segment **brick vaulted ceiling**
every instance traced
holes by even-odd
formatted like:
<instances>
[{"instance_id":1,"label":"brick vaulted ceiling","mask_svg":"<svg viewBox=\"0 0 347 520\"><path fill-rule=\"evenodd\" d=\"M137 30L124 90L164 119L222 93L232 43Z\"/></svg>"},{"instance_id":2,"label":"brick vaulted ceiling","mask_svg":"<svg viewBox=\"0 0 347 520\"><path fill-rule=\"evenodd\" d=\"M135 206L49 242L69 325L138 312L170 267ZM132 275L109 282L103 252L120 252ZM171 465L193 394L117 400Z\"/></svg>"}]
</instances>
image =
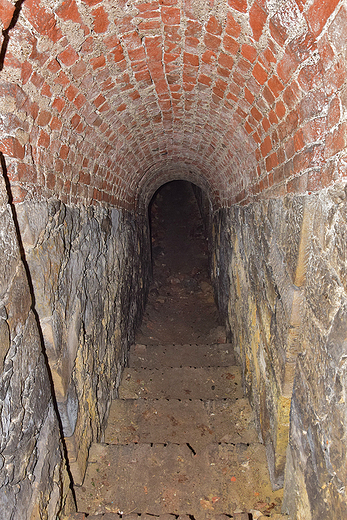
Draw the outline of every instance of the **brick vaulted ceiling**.
<instances>
[{"instance_id":1,"label":"brick vaulted ceiling","mask_svg":"<svg viewBox=\"0 0 347 520\"><path fill-rule=\"evenodd\" d=\"M3 33L0 103L1 114L0 143L5 159L15 202L55 196L69 203L107 203L130 209L145 204L160 185L172 179L185 178L206 189L215 207L238 203L247 203L260 197L281 196L289 192L315 191L345 176L346 113L345 104L347 15L345 1L330 0L157 0L146 2L131 0L26 0L12 3L8 0L0 0L0 17Z\"/></svg>"}]
</instances>

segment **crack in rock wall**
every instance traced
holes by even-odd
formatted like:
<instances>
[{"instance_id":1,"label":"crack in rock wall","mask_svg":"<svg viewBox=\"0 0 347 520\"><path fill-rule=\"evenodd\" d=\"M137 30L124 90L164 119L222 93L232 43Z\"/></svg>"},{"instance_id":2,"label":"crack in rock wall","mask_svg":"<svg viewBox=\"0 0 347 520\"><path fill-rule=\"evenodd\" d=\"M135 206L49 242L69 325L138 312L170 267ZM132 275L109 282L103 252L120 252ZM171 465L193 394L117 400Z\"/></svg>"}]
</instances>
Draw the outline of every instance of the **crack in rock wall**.
<instances>
[{"instance_id":1,"label":"crack in rock wall","mask_svg":"<svg viewBox=\"0 0 347 520\"><path fill-rule=\"evenodd\" d=\"M15 225L11 208L7 203L7 195L4 182L1 177L0 192L0 304L0 516L2 520L22 520L38 518L52 518L61 519L62 515L74 509L71 493L69 488L70 484L63 453L60 430L52 398L50 379L42 346L40 334L35 315L32 309L32 297L25 269L21 258Z\"/></svg>"},{"instance_id":2,"label":"crack in rock wall","mask_svg":"<svg viewBox=\"0 0 347 520\"><path fill-rule=\"evenodd\" d=\"M244 387L255 411L259 436L266 445L269 469L273 487L285 487L285 509L296 520L344 518L347 514L347 504L345 490L347 460L346 451L347 418L345 400L347 383L346 372L346 288L346 210L347 206L346 185L340 184L328 190L321 191L319 195L288 196L282 200L263 201L252 205L219 210L213 217L214 248L212 258L212 274L221 311L225 316L230 338L242 362Z\"/></svg>"}]
</instances>

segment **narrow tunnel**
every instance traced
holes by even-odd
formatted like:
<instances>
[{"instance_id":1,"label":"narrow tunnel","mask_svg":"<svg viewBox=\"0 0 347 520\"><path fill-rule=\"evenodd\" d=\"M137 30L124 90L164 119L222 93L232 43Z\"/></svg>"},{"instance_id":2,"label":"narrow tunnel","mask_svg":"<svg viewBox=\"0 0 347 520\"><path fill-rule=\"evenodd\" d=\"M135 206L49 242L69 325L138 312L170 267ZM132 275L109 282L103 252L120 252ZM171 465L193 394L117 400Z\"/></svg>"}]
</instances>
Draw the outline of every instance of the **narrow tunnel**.
<instances>
[{"instance_id":1,"label":"narrow tunnel","mask_svg":"<svg viewBox=\"0 0 347 520\"><path fill-rule=\"evenodd\" d=\"M153 312L176 296L201 295L211 307L209 316L219 321L239 363L242 388L252 410L256 431L266 451L266 462L273 489L283 489L282 512L292 520L347 519L346 311L347 307L346 194L346 41L347 13L345 0L226 0L203 2L166 0L143 2L135 0L0 0L0 144L2 175L0 183L0 430L0 516L5 520L64 519L77 510L70 482L81 487L94 446L100 444L134 344L156 340L147 325L155 322L144 306L153 299ZM165 271L172 295L161 295L161 287L152 286L151 236L147 213L151 200L155 220L160 198L174 180L191 187L208 239L199 244L208 250L210 288L192 266L188 273ZM154 273L165 252L161 236L153 235Z\"/></svg>"},{"instance_id":2,"label":"narrow tunnel","mask_svg":"<svg viewBox=\"0 0 347 520\"><path fill-rule=\"evenodd\" d=\"M208 214L200 213L208 208L199 208L198 201L202 203L203 197L197 198L201 190L185 181L172 181L159 188L153 197L150 206L153 278L149 293L149 299L141 329L135 340L140 343L162 342L162 344L203 343L211 331L219 325L218 313L214 300L210 277L208 250L208 230L203 217L208 218ZM153 329L145 338L143 331Z\"/></svg>"}]
</instances>

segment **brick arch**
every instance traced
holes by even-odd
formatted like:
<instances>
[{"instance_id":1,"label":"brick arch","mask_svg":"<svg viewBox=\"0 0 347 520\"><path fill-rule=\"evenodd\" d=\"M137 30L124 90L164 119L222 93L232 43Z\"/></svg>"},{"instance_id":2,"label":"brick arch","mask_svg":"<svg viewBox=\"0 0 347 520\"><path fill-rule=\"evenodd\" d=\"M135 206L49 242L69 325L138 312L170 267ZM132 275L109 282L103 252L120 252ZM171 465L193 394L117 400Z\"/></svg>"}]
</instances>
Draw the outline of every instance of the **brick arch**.
<instances>
[{"instance_id":1,"label":"brick arch","mask_svg":"<svg viewBox=\"0 0 347 520\"><path fill-rule=\"evenodd\" d=\"M221 200L218 192L216 186L208 182L206 173L198 169L194 166L176 161L162 161L161 163L153 165L145 174L138 185L135 197L135 204L138 211L142 213L146 211L149 203L156 191L163 185L171 181L178 180L184 180L188 181L202 189L206 194L210 201L217 207L221 207Z\"/></svg>"},{"instance_id":2,"label":"brick arch","mask_svg":"<svg viewBox=\"0 0 347 520\"><path fill-rule=\"evenodd\" d=\"M96 0L61 0L52 4L43 0L25 0L16 24L12 23L15 7L9 0L1 0L1 27L9 37L2 74L5 80L0 89L1 103L4 113L0 145L6 158L15 201L56 196L69 203L110 204L131 209L139 199L146 199L147 195L138 193L138 185L145 190L161 181L151 177L153 184L142 181L150 171L164 177L163 160L184 166L187 172L192 164L212 195L215 205L245 204L260 197L282 196L287 193L318 190L345 176L346 125L344 112L346 11L343 0L269 2L262 0L232 0L197 4L192 0L154 0L149 2Z\"/></svg>"}]
</instances>

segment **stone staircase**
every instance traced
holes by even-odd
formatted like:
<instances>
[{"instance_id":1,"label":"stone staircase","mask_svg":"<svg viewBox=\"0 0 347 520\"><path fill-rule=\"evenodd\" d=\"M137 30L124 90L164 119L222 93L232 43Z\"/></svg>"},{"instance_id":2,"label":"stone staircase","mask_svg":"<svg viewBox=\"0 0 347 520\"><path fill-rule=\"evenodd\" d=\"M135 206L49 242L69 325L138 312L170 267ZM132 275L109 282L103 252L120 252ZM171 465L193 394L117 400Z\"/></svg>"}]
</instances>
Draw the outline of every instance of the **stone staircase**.
<instances>
[{"instance_id":1,"label":"stone staircase","mask_svg":"<svg viewBox=\"0 0 347 520\"><path fill-rule=\"evenodd\" d=\"M253 425L250 405L243 395L240 368L236 364L230 344L188 345L156 346L135 345L131 348L129 367L125 369L119 391L119 398L112 402L104 444L95 444L91 447L88 467L83 486L74 488L79 512L74 518L113 520L120 518L131 520L175 519L216 520L231 518L235 520L259 519L267 517L280 518L281 491L272 491L268 473L264 446L259 441Z\"/></svg>"}]
</instances>

